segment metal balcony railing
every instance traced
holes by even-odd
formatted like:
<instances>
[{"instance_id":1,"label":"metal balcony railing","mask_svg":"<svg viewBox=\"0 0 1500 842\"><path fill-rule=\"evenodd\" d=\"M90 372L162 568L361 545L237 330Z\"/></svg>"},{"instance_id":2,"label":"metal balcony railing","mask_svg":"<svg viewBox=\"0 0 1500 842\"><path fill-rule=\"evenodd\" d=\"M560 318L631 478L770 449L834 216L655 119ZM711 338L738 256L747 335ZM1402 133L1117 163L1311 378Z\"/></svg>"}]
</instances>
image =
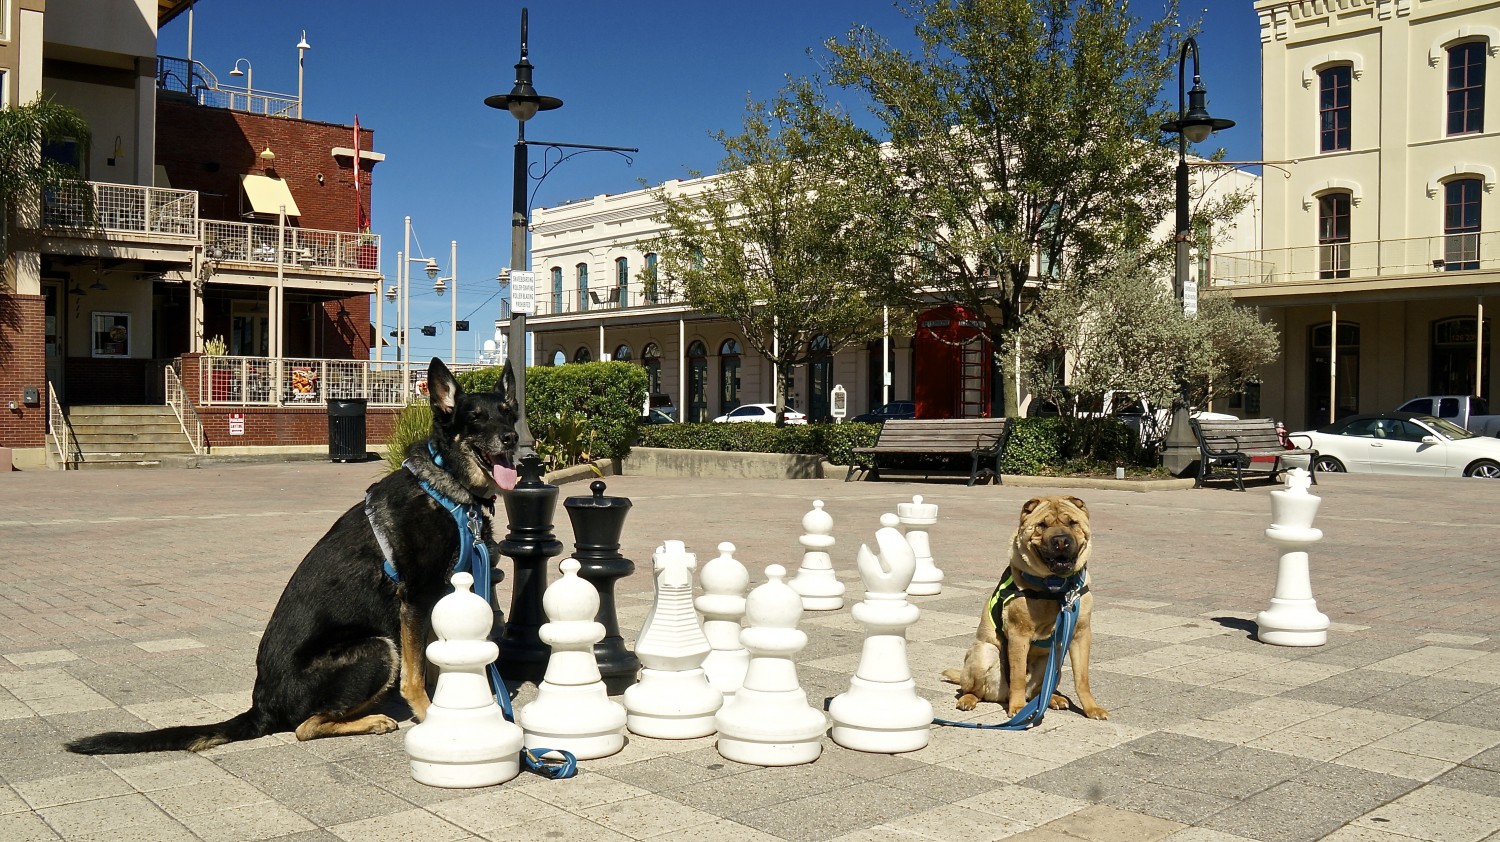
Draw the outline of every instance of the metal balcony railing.
<instances>
[{"instance_id":1,"label":"metal balcony railing","mask_svg":"<svg viewBox=\"0 0 1500 842\"><path fill-rule=\"evenodd\" d=\"M43 226L47 228L102 229L107 232L122 232L160 236L194 238L198 232L198 193L194 191L110 183L88 182L83 185L70 185L51 188L46 191L43 212ZM88 216L85 191L92 192L93 217Z\"/></svg>"},{"instance_id":2,"label":"metal balcony railing","mask_svg":"<svg viewBox=\"0 0 1500 842\"><path fill-rule=\"evenodd\" d=\"M286 227L282 227L282 249L277 251L277 225L206 220L202 224L202 240L206 258L216 261L277 265L279 258L283 266L379 272L380 235Z\"/></svg>"},{"instance_id":3,"label":"metal balcony railing","mask_svg":"<svg viewBox=\"0 0 1500 842\"><path fill-rule=\"evenodd\" d=\"M187 94L199 105L281 117L301 117L300 103L295 95L269 92L221 84L210 70L200 62L175 57L159 56L157 60L157 89Z\"/></svg>"},{"instance_id":4,"label":"metal balcony railing","mask_svg":"<svg viewBox=\"0 0 1500 842\"><path fill-rule=\"evenodd\" d=\"M1213 255L1210 270L1211 285L1218 287L1254 284L1297 283L1325 280L1355 280L1454 272L1500 270L1500 230L1415 238L1345 243L1219 254Z\"/></svg>"},{"instance_id":5,"label":"metal balcony railing","mask_svg":"<svg viewBox=\"0 0 1500 842\"><path fill-rule=\"evenodd\" d=\"M681 296L662 291L645 289L637 284L625 287L606 287L581 291L574 289L566 289L560 292L538 291L535 316L627 309L681 303Z\"/></svg>"},{"instance_id":6,"label":"metal balcony railing","mask_svg":"<svg viewBox=\"0 0 1500 842\"><path fill-rule=\"evenodd\" d=\"M205 356L200 358L199 405L264 406L325 406L329 399L366 399L371 406L402 406L414 399L426 400L425 383L428 364L386 361L228 356ZM464 363L449 366L451 371L459 372L488 367L482 364Z\"/></svg>"}]
</instances>

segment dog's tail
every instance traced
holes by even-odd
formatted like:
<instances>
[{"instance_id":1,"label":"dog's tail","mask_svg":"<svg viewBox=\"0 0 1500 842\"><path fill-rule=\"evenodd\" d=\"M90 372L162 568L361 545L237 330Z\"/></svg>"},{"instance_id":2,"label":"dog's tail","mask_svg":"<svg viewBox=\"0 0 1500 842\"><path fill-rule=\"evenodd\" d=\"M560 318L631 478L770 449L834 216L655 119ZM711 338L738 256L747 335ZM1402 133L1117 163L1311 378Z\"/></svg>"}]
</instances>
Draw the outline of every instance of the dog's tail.
<instances>
[{"instance_id":1,"label":"dog's tail","mask_svg":"<svg viewBox=\"0 0 1500 842\"><path fill-rule=\"evenodd\" d=\"M145 732L108 732L73 740L65 745L70 752L87 755L140 753L178 750L201 751L226 743L257 738L269 734L272 730L257 710L253 708L228 720L213 724L169 727Z\"/></svg>"},{"instance_id":2,"label":"dog's tail","mask_svg":"<svg viewBox=\"0 0 1500 842\"><path fill-rule=\"evenodd\" d=\"M945 681L955 684L961 684L961 670L955 669L946 669L942 671L942 676Z\"/></svg>"}]
</instances>

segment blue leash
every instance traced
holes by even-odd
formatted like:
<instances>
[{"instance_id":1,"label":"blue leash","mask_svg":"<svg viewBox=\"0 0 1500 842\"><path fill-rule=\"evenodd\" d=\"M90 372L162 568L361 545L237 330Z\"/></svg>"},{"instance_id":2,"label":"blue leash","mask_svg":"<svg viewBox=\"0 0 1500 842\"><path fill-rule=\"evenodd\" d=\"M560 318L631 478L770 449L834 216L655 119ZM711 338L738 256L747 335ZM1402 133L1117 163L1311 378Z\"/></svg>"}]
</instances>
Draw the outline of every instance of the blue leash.
<instances>
[{"instance_id":1,"label":"blue leash","mask_svg":"<svg viewBox=\"0 0 1500 842\"><path fill-rule=\"evenodd\" d=\"M492 598L492 586L490 556L482 538L482 518L477 504L463 505L448 499L427 482L419 478L418 483L427 494L453 517L459 533L459 550L454 572L469 571L474 580L474 592L488 601ZM541 747L522 748L521 758L528 770L552 779L573 778L577 773L577 761L574 754L565 750ZM515 723L511 694L494 661L486 667L489 683L507 721ZM400 583L399 576L390 558L392 554L386 540L375 524L367 494L366 512L385 556L384 572L391 581ZM427 447L436 465L441 468L443 461L430 441ZM553 761L542 759L548 753L560 756L561 760Z\"/></svg>"},{"instance_id":2,"label":"blue leash","mask_svg":"<svg viewBox=\"0 0 1500 842\"><path fill-rule=\"evenodd\" d=\"M991 730L1026 730L1041 723L1060 679L1061 666L1076 628L1081 590L1073 589L1064 598L1056 620L1051 638L1047 663L1040 690L1030 701L1007 722L995 724L988 724L940 719L933 719L935 725Z\"/></svg>"}]
</instances>

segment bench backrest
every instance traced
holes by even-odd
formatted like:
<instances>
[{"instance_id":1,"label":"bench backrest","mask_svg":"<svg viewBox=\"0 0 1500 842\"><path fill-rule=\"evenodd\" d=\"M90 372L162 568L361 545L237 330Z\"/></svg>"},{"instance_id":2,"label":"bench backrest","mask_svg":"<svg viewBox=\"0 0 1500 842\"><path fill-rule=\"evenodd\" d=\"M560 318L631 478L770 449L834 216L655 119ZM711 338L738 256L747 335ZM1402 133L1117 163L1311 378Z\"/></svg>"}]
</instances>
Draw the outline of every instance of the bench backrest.
<instances>
[{"instance_id":1,"label":"bench backrest","mask_svg":"<svg viewBox=\"0 0 1500 842\"><path fill-rule=\"evenodd\" d=\"M974 419L894 419L884 422L877 440L877 446L929 445L941 442L959 444L989 446L1004 437L1007 418L978 418Z\"/></svg>"},{"instance_id":2,"label":"bench backrest","mask_svg":"<svg viewBox=\"0 0 1500 842\"><path fill-rule=\"evenodd\" d=\"M1224 420L1194 419L1192 424L1198 431L1200 440L1210 448L1217 450L1233 449L1246 450L1275 450L1284 448L1277 429L1275 420L1270 418Z\"/></svg>"}]
</instances>

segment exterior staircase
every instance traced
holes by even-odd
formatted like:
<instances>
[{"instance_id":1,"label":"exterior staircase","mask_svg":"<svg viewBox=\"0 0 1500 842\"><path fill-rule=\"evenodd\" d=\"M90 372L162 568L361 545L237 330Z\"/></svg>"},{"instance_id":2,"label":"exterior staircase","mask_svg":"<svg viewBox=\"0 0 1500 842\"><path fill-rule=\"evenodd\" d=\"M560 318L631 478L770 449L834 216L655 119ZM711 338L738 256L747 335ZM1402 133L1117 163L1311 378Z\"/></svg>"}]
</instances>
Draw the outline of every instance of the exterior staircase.
<instances>
[{"instance_id":1,"label":"exterior staircase","mask_svg":"<svg viewBox=\"0 0 1500 842\"><path fill-rule=\"evenodd\" d=\"M171 407L162 405L123 405L117 406L90 405L69 407L66 412L77 448L78 460L77 467L83 469L116 468L190 467L198 461L190 442Z\"/></svg>"}]
</instances>

